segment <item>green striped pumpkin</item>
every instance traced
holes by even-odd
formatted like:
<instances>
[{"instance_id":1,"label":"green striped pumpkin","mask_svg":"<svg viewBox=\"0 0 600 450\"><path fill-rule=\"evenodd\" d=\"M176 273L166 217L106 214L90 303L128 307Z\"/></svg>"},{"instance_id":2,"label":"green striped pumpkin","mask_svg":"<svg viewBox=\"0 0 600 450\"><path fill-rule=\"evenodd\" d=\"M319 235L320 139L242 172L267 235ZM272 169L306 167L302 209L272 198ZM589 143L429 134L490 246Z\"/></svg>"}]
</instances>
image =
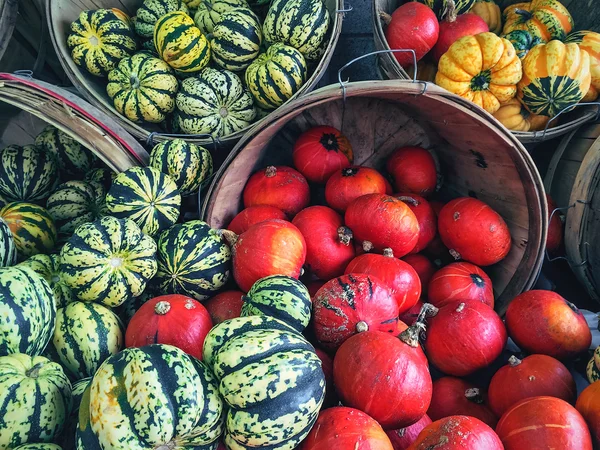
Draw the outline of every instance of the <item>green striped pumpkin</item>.
<instances>
[{"instance_id":1,"label":"green striped pumpkin","mask_svg":"<svg viewBox=\"0 0 600 450\"><path fill-rule=\"evenodd\" d=\"M214 448L223 430L223 404L218 392L217 384L208 367L173 346L156 344L138 348L128 348L106 360L94 376L89 393L89 427L85 423L85 415L80 409L80 425L78 434L84 429L89 428L103 449L120 450L168 448L206 450ZM81 408L87 407L84 393ZM95 447L81 446L86 449Z\"/></svg>"},{"instance_id":2,"label":"green striped pumpkin","mask_svg":"<svg viewBox=\"0 0 600 450\"><path fill-rule=\"evenodd\" d=\"M81 225L63 247L60 254L60 269L66 283L81 301L95 301L110 307L120 306L127 299L141 295L147 283L156 274L156 244L152 238L142 233L134 221L106 216L94 222Z\"/></svg>"},{"instance_id":3,"label":"green striped pumpkin","mask_svg":"<svg viewBox=\"0 0 600 450\"><path fill-rule=\"evenodd\" d=\"M316 59L320 53L329 29L330 15L323 0L273 0L267 13L263 26L264 39L268 44L283 43L299 50L309 60Z\"/></svg>"},{"instance_id":4,"label":"green striped pumpkin","mask_svg":"<svg viewBox=\"0 0 600 450\"><path fill-rule=\"evenodd\" d=\"M52 125L47 125L35 139L35 145L44 149L46 153L53 155L58 164L58 170L61 178L68 179L82 179L85 174L97 163L98 159L93 153L67 134Z\"/></svg>"},{"instance_id":5,"label":"green striped pumpkin","mask_svg":"<svg viewBox=\"0 0 600 450\"><path fill-rule=\"evenodd\" d=\"M247 69L245 75L246 84L255 102L259 107L269 110L279 107L294 95L302 86L305 82L307 77L307 65L302 53L292 47L279 43L271 46L252 63Z\"/></svg>"},{"instance_id":6,"label":"green striped pumpkin","mask_svg":"<svg viewBox=\"0 0 600 450\"><path fill-rule=\"evenodd\" d=\"M138 35L145 39L152 39L155 25L158 19L171 12L180 11L188 14L188 8L185 1L180 0L144 0L144 1L136 13L135 22L135 30Z\"/></svg>"},{"instance_id":7,"label":"green striped pumpkin","mask_svg":"<svg viewBox=\"0 0 600 450\"><path fill-rule=\"evenodd\" d=\"M449 8L450 0L416 0L432 9L436 15L440 20L444 19L449 13ZM476 1L477 0L454 0L454 8L457 15L466 13L472 8Z\"/></svg>"},{"instance_id":8,"label":"green striped pumpkin","mask_svg":"<svg viewBox=\"0 0 600 450\"><path fill-rule=\"evenodd\" d=\"M60 446L56 444L46 443L35 443L33 444L27 444L16 447L14 450L62 450L64 449Z\"/></svg>"},{"instance_id":9,"label":"green striped pumpkin","mask_svg":"<svg viewBox=\"0 0 600 450\"><path fill-rule=\"evenodd\" d=\"M0 421L2 428L0 434L0 449L11 449L20 445L32 442L51 442L59 435L70 412L71 404L71 385L60 365L40 356L32 357L25 354L17 354L0 357Z\"/></svg>"},{"instance_id":10,"label":"green striped pumpkin","mask_svg":"<svg viewBox=\"0 0 600 450\"><path fill-rule=\"evenodd\" d=\"M217 230L211 229L209 225L197 220L175 225L161 234L158 240L158 270L153 283L161 294L180 294L187 295L201 301L214 296L219 289L224 286L230 276L231 252Z\"/></svg>"},{"instance_id":11,"label":"green striped pumpkin","mask_svg":"<svg viewBox=\"0 0 600 450\"><path fill-rule=\"evenodd\" d=\"M19 266L7 268L0 268L0 326L0 356L16 353L23 353L34 356L42 354L50 340L54 329L56 316L56 307L52 292L47 282L30 268Z\"/></svg>"},{"instance_id":12,"label":"green striped pumpkin","mask_svg":"<svg viewBox=\"0 0 600 450\"><path fill-rule=\"evenodd\" d=\"M0 193L9 201L20 201L33 202L47 198L58 184L58 167L55 159L41 148L34 145L18 146L12 145L0 151Z\"/></svg>"},{"instance_id":13,"label":"green striped pumpkin","mask_svg":"<svg viewBox=\"0 0 600 450\"><path fill-rule=\"evenodd\" d=\"M113 103L116 110L130 120L134 122L144 122L155 123L162 122L168 114L172 112L175 106L175 96L178 89L178 82L169 65L163 61L146 53L138 53L130 57L122 59L117 67L109 73L106 91Z\"/></svg>"},{"instance_id":14,"label":"green striped pumpkin","mask_svg":"<svg viewBox=\"0 0 600 450\"><path fill-rule=\"evenodd\" d=\"M280 275L274 275L257 280L243 299L243 304L240 316L264 315L274 317L287 323L300 332L306 328L310 320L312 303L310 295L306 287L299 281L291 277Z\"/></svg>"},{"instance_id":15,"label":"green striped pumpkin","mask_svg":"<svg viewBox=\"0 0 600 450\"><path fill-rule=\"evenodd\" d=\"M213 169L213 164L212 157L209 151L203 147L185 141L181 139L175 139L162 142L158 144L152 149L150 157L150 166L170 176L176 184L182 196L187 196L197 193L203 183L212 175Z\"/></svg>"},{"instance_id":16,"label":"green striped pumpkin","mask_svg":"<svg viewBox=\"0 0 600 450\"><path fill-rule=\"evenodd\" d=\"M134 167L119 174L115 179L106 197L106 207L109 214L115 217L125 219L131 219L140 227L143 232L152 236L169 227L175 223L179 217L181 202L181 196L174 181L167 175L152 167Z\"/></svg>"},{"instance_id":17,"label":"green striped pumpkin","mask_svg":"<svg viewBox=\"0 0 600 450\"><path fill-rule=\"evenodd\" d=\"M216 137L223 137L245 129L253 122L256 112L251 95L243 85L239 77L231 71L207 68L197 77L184 79L176 98L176 107L173 120L174 131L192 134L210 134Z\"/></svg>"},{"instance_id":18,"label":"green striped pumpkin","mask_svg":"<svg viewBox=\"0 0 600 450\"><path fill-rule=\"evenodd\" d=\"M60 446L57 450L76 450L76 434L80 407L84 393L85 393L92 381L92 377L88 377L74 382L72 384L72 403L71 414L67 420L61 437L54 442L59 442Z\"/></svg>"},{"instance_id":19,"label":"green striped pumpkin","mask_svg":"<svg viewBox=\"0 0 600 450\"><path fill-rule=\"evenodd\" d=\"M207 36L210 43L213 61L222 68L233 71L239 71L245 69L258 56L262 40L262 34L259 20L255 13L249 8L237 7L237 8L221 13L218 21L214 23L213 33Z\"/></svg>"},{"instance_id":20,"label":"green striped pumpkin","mask_svg":"<svg viewBox=\"0 0 600 450\"><path fill-rule=\"evenodd\" d=\"M210 62L210 46L207 39L195 25L193 19L183 12L177 11L165 15L158 20L154 29L154 45L159 56L176 71L186 74L200 71Z\"/></svg>"},{"instance_id":21,"label":"green striped pumpkin","mask_svg":"<svg viewBox=\"0 0 600 450\"><path fill-rule=\"evenodd\" d=\"M76 21L71 24L71 31L67 39L67 45L74 63L92 75L104 77L113 69L122 58L132 55L136 51L137 45L134 32L130 24L129 18L119 10L109 9L82 11Z\"/></svg>"},{"instance_id":22,"label":"green striped pumpkin","mask_svg":"<svg viewBox=\"0 0 600 450\"><path fill-rule=\"evenodd\" d=\"M195 24L205 35L213 32L214 25L220 21L221 14L235 9L239 7L243 7L247 8L248 4L246 0L199 0L194 17Z\"/></svg>"},{"instance_id":23,"label":"green striped pumpkin","mask_svg":"<svg viewBox=\"0 0 600 450\"><path fill-rule=\"evenodd\" d=\"M118 174L107 168L94 168L86 173L84 177L84 181L93 181L101 184L107 192L109 190L112 182L117 175Z\"/></svg>"},{"instance_id":24,"label":"green striped pumpkin","mask_svg":"<svg viewBox=\"0 0 600 450\"><path fill-rule=\"evenodd\" d=\"M58 310L55 330L52 342L62 365L68 374L76 380L93 376L104 361L112 355L117 353L123 348L124 338L123 326L117 316L109 309L96 303L75 301Z\"/></svg>"},{"instance_id":25,"label":"green striped pumpkin","mask_svg":"<svg viewBox=\"0 0 600 450\"><path fill-rule=\"evenodd\" d=\"M90 182L78 180L68 181L58 186L55 192L48 198L46 206L48 212L52 218L58 230L58 240L63 242L70 237L77 227L87 222L91 222L104 215L105 209L105 201L106 193L103 187L97 182Z\"/></svg>"},{"instance_id":26,"label":"green striped pumpkin","mask_svg":"<svg viewBox=\"0 0 600 450\"><path fill-rule=\"evenodd\" d=\"M57 309L62 308L76 299L72 291L66 284L60 271L60 259L59 255L48 255L38 254L31 257L21 263L21 267L25 266L30 268L39 275L46 280L53 293Z\"/></svg>"},{"instance_id":27,"label":"green striped pumpkin","mask_svg":"<svg viewBox=\"0 0 600 450\"><path fill-rule=\"evenodd\" d=\"M8 225L11 230L15 243L17 249L18 259L22 261L31 256L42 253L46 254L53 250L57 239L57 232L55 226L51 217L45 208L31 203L11 203L0 210L0 216Z\"/></svg>"},{"instance_id":28,"label":"green striped pumpkin","mask_svg":"<svg viewBox=\"0 0 600 450\"><path fill-rule=\"evenodd\" d=\"M306 436L316 421L324 396L325 382L320 360L309 342L297 331L277 319L267 316L251 316L228 320L214 327L207 336L204 344L203 359L212 369L219 382L219 392L229 407L226 423L225 444L230 449L272 448L293 450Z\"/></svg>"},{"instance_id":29,"label":"green striped pumpkin","mask_svg":"<svg viewBox=\"0 0 600 450\"><path fill-rule=\"evenodd\" d=\"M0 217L0 267L8 267L16 264L17 258L17 251L14 239L11 230L6 222Z\"/></svg>"}]
</instances>

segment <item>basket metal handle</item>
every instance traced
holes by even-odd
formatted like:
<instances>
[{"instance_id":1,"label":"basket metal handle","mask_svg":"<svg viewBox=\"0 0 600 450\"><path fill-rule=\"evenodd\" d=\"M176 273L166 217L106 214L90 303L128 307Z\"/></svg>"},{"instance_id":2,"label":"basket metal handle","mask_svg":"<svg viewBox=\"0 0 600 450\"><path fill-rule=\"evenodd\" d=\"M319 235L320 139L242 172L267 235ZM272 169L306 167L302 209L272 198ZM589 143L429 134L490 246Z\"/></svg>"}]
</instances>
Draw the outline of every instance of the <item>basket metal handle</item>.
<instances>
[{"instance_id":1,"label":"basket metal handle","mask_svg":"<svg viewBox=\"0 0 600 450\"><path fill-rule=\"evenodd\" d=\"M219 138L214 136L211 134L174 134L155 132L151 132L148 136L145 144L149 147L153 147L155 144L155 136L161 136L169 138L191 139L202 138L210 138L213 144L214 151L218 151L218 147L221 143Z\"/></svg>"},{"instance_id":2,"label":"basket metal handle","mask_svg":"<svg viewBox=\"0 0 600 450\"><path fill-rule=\"evenodd\" d=\"M581 106L597 106L598 110L596 114L596 118L593 120L598 120L600 117L600 102L583 102L585 103L580 103L573 105L568 106L564 108L560 111L548 121L542 133L539 137L541 139L545 138L548 131L551 123L557 119L563 114L571 111Z\"/></svg>"},{"instance_id":3,"label":"basket metal handle","mask_svg":"<svg viewBox=\"0 0 600 450\"><path fill-rule=\"evenodd\" d=\"M344 7L335 11L338 13L344 13L353 11L353 6L349 4L348 5L348 6L344 8Z\"/></svg>"}]
</instances>

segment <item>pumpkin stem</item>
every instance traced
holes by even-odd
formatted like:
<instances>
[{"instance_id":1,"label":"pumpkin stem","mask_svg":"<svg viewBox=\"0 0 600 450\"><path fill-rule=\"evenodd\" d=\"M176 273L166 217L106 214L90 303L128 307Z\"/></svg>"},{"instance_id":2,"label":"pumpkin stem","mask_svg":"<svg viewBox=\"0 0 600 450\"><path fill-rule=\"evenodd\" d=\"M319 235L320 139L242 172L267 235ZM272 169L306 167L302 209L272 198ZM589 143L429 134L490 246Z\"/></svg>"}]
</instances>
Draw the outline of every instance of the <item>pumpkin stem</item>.
<instances>
[{"instance_id":1,"label":"pumpkin stem","mask_svg":"<svg viewBox=\"0 0 600 450\"><path fill-rule=\"evenodd\" d=\"M401 333L398 337L401 341L414 348L418 347L419 343L419 337L426 329L425 321L427 317L433 317L438 313L439 309L429 303L425 303L421 309L414 324Z\"/></svg>"},{"instance_id":2,"label":"pumpkin stem","mask_svg":"<svg viewBox=\"0 0 600 450\"><path fill-rule=\"evenodd\" d=\"M220 235L226 242L230 247L233 247L236 243L239 237L237 234L231 231L226 229L223 229L218 231Z\"/></svg>"},{"instance_id":3,"label":"pumpkin stem","mask_svg":"<svg viewBox=\"0 0 600 450\"><path fill-rule=\"evenodd\" d=\"M348 246L353 238L353 234L349 227L344 226L340 226L337 231L338 235L339 242L343 244L344 245Z\"/></svg>"},{"instance_id":4,"label":"pumpkin stem","mask_svg":"<svg viewBox=\"0 0 600 450\"><path fill-rule=\"evenodd\" d=\"M460 303L456 309L456 312L463 312L465 308L465 303Z\"/></svg>"},{"instance_id":5,"label":"pumpkin stem","mask_svg":"<svg viewBox=\"0 0 600 450\"><path fill-rule=\"evenodd\" d=\"M515 13L520 15L521 17L521 19L520 19L522 23L526 22L532 19L533 18L533 14L529 11L523 9L517 8L514 11Z\"/></svg>"},{"instance_id":6,"label":"pumpkin stem","mask_svg":"<svg viewBox=\"0 0 600 450\"><path fill-rule=\"evenodd\" d=\"M385 26L387 26L391 23L392 19L392 16L384 11L380 10L379 13L380 20L384 23Z\"/></svg>"},{"instance_id":7,"label":"pumpkin stem","mask_svg":"<svg viewBox=\"0 0 600 450\"><path fill-rule=\"evenodd\" d=\"M154 310L156 314L160 315L164 315L166 314L170 311L171 307L170 303L167 301L159 301L155 306Z\"/></svg>"},{"instance_id":8,"label":"pumpkin stem","mask_svg":"<svg viewBox=\"0 0 600 450\"><path fill-rule=\"evenodd\" d=\"M452 257L456 260L460 260L461 259L461 255L457 251L453 249L449 249L449 252Z\"/></svg>"},{"instance_id":9,"label":"pumpkin stem","mask_svg":"<svg viewBox=\"0 0 600 450\"><path fill-rule=\"evenodd\" d=\"M384 248L383 251L383 256L386 257L394 258L394 254L392 249L390 248Z\"/></svg>"},{"instance_id":10,"label":"pumpkin stem","mask_svg":"<svg viewBox=\"0 0 600 450\"><path fill-rule=\"evenodd\" d=\"M445 20L451 23L456 21L458 15L457 12L456 4L454 0L448 0L447 3L447 10L445 18Z\"/></svg>"},{"instance_id":11,"label":"pumpkin stem","mask_svg":"<svg viewBox=\"0 0 600 450\"><path fill-rule=\"evenodd\" d=\"M342 169L342 176L344 177L353 176L357 174L359 170L359 168L357 167L350 167L348 168Z\"/></svg>"},{"instance_id":12,"label":"pumpkin stem","mask_svg":"<svg viewBox=\"0 0 600 450\"><path fill-rule=\"evenodd\" d=\"M511 367L515 367L521 364L522 362L521 360L514 355L513 355L509 358L508 362Z\"/></svg>"},{"instance_id":13,"label":"pumpkin stem","mask_svg":"<svg viewBox=\"0 0 600 450\"><path fill-rule=\"evenodd\" d=\"M466 389L465 394L465 396L468 400L477 404L483 404L484 401L479 388L470 388L470 389Z\"/></svg>"},{"instance_id":14,"label":"pumpkin stem","mask_svg":"<svg viewBox=\"0 0 600 450\"><path fill-rule=\"evenodd\" d=\"M42 369L45 364L41 362L35 365L28 370L26 372L26 376L32 378L38 378L40 370Z\"/></svg>"},{"instance_id":15,"label":"pumpkin stem","mask_svg":"<svg viewBox=\"0 0 600 450\"><path fill-rule=\"evenodd\" d=\"M268 178L274 177L276 175L277 171L276 167L274 166L268 166L265 170L265 176Z\"/></svg>"},{"instance_id":16,"label":"pumpkin stem","mask_svg":"<svg viewBox=\"0 0 600 450\"><path fill-rule=\"evenodd\" d=\"M407 196L398 196L397 199L398 199L405 203L409 204L414 207L418 206L420 203L418 200L413 197Z\"/></svg>"},{"instance_id":17,"label":"pumpkin stem","mask_svg":"<svg viewBox=\"0 0 600 450\"><path fill-rule=\"evenodd\" d=\"M471 83L470 84L471 90L476 91L486 91L489 89L491 81L491 70L486 70L481 72L471 79Z\"/></svg>"},{"instance_id":18,"label":"pumpkin stem","mask_svg":"<svg viewBox=\"0 0 600 450\"><path fill-rule=\"evenodd\" d=\"M364 321L359 321L356 325L356 331L357 333L361 333L369 330L369 328L368 324Z\"/></svg>"},{"instance_id":19,"label":"pumpkin stem","mask_svg":"<svg viewBox=\"0 0 600 450\"><path fill-rule=\"evenodd\" d=\"M374 249L374 245L369 241L363 241L362 246L364 252L367 253L371 252Z\"/></svg>"}]
</instances>

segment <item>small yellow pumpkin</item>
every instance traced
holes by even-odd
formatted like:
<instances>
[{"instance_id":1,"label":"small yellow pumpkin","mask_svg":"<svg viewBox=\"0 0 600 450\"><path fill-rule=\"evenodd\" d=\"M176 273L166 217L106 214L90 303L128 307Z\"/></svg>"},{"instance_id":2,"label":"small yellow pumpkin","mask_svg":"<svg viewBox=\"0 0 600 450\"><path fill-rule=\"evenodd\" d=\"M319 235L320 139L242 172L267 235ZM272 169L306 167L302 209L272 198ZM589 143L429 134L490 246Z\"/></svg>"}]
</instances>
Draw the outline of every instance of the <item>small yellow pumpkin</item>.
<instances>
[{"instance_id":1,"label":"small yellow pumpkin","mask_svg":"<svg viewBox=\"0 0 600 450\"><path fill-rule=\"evenodd\" d=\"M469 12L477 15L485 21L489 28L490 32L498 34L502 31L502 14L499 6L495 2L494 0L477 0L475 4Z\"/></svg>"},{"instance_id":2,"label":"small yellow pumpkin","mask_svg":"<svg viewBox=\"0 0 600 450\"><path fill-rule=\"evenodd\" d=\"M584 50L590 55L590 63L591 85L590 89L582 101L593 101L598 97L600 89L600 33L589 31L578 31L570 34L565 41L567 43L575 43L579 45L580 49Z\"/></svg>"},{"instance_id":3,"label":"small yellow pumpkin","mask_svg":"<svg viewBox=\"0 0 600 450\"><path fill-rule=\"evenodd\" d=\"M529 31L534 38L536 37L545 42L555 39L564 40L571 31L574 24L572 17L566 7L556 0L533 0L530 2L526 2L514 4L509 6L505 9L503 14L505 22L502 34L507 34L515 30L522 30Z\"/></svg>"},{"instance_id":4,"label":"small yellow pumpkin","mask_svg":"<svg viewBox=\"0 0 600 450\"><path fill-rule=\"evenodd\" d=\"M492 115L508 129L512 131L528 132L529 131L536 131L544 129L550 118L546 116L540 116L529 113L519 101L515 98L500 106L500 108Z\"/></svg>"},{"instance_id":5,"label":"small yellow pumpkin","mask_svg":"<svg viewBox=\"0 0 600 450\"><path fill-rule=\"evenodd\" d=\"M471 101L492 114L496 112L502 104L515 97L517 90L516 86L522 75L521 61L518 57L513 46L508 40L501 38L490 32L486 32L473 36L466 36L456 41L442 57L439 62L435 83L447 90Z\"/></svg>"}]
</instances>

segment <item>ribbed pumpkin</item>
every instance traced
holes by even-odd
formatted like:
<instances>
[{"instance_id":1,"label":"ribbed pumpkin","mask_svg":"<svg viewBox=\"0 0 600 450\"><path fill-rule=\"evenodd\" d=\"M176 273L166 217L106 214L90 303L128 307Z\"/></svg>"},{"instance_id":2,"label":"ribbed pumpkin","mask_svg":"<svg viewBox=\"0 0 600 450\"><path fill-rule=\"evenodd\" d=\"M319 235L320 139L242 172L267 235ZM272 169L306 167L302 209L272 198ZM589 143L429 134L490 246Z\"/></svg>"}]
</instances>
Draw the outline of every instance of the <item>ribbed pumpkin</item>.
<instances>
[{"instance_id":1,"label":"ribbed pumpkin","mask_svg":"<svg viewBox=\"0 0 600 450\"><path fill-rule=\"evenodd\" d=\"M302 53L290 46L281 43L277 43L272 45L247 68L245 75L246 84L256 103L262 108L269 110L277 108L294 95L302 86L306 80L307 74L307 65Z\"/></svg>"},{"instance_id":2,"label":"ribbed pumpkin","mask_svg":"<svg viewBox=\"0 0 600 450\"><path fill-rule=\"evenodd\" d=\"M171 12L177 11L188 12L188 8L185 1L181 0L144 0L143 4L136 10L135 30L138 35L144 39L152 39L155 25L158 19Z\"/></svg>"},{"instance_id":3,"label":"ribbed pumpkin","mask_svg":"<svg viewBox=\"0 0 600 450\"><path fill-rule=\"evenodd\" d=\"M41 253L49 253L54 247L57 240L57 234L55 226L52 219L47 210L37 205L29 203L10 203L0 210L0 217L4 220L11 230L17 250L18 260L23 260L30 256Z\"/></svg>"},{"instance_id":4,"label":"ribbed pumpkin","mask_svg":"<svg viewBox=\"0 0 600 450\"><path fill-rule=\"evenodd\" d=\"M191 134L211 134L216 137L227 136L243 129L250 125L256 116L256 112L251 96L238 76L230 71L207 68L197 77L189 78L182 81L180 89L176 97L176 108L173 120L173 128L178 131Z\"/></svg>"},{"instance_id":5,"label":"ribbed pumpkin","mask_svg":"<svg viewBox=\"0 0 600 450\"><path fill-rule=\"evenodd\" d=\"M71 30L67 39L67 43L73 62L92 75L104 77L115 67L120 60L133 54L137 48L137 44L134 32L129 22L129 18L122 11L109 9L82 11L77 20L71 24Z\"/></svg>"},{"instance_id":6,"label":"ribbed pumpkin","mask_svg":"<svg viewBox=\"0 0 600 450\"><path fill-rule=\"evenodd\" d=\"M475 36L466 36L456 41L440 59L436 76L435 83L451 92L473 102L492 114L498 110L501 104L507 102L516 95L517 84L521 78L522 65L512 44L507 40L489 32L479 34Z\"/></svg>"},{"instance_id":7,"label":"ribbed pumpkin","mask_svg":"<svg viewBox=\"0 0 600 450\"><path fill-rule=\"evenodd\" d=\"M180 216L181 196L174 181L167 175L152 167L134 167L119 174L115 179L106 197L106 208L109 215L124 219L131 219L141 228L142 232L153 236L174 224Z\"/></svg>"},{"instance_id":8,"label":"ribbed pumpkin","mask_svg":"<svg viewBox=\"0 0 600 450\"><path fill-rule=\"evenodd\" d=\"M553 117L564 109L581 101L588 91L591 85L590 62L589 54L576 44L564 44L556 39L547 44L534 47L523 60L523 77L518 84L518 97L528 110L535 114Z\"/></svg>"},{"instance_id":9,"label":"ribbed pumpkin","mask_svg":"<svg viewBox=\"0 0 600 450\"><path fill-rule=\"evenodd\" d=\"M157 267L156 258L156 244L152 238L142 233L139 227L131 220L107 216L95 222L84 224L77 229L61 250L60 257L60 268L64 280L78 298L83 301L96 301L106 306L113 307L118 306L129 298L139 296L143 291L148 281L155 275Z\"/></svg>"},{"instance_id":10,"label":"ribbed pumpkin","mask_svg":"<svg viewBox=\"0 0 600 450\"><path fill-rule=\"evenodd\" d=\"M71 384L59 364L54 363L44 357L39 356L33 357L23 354L12 355L0 357L0 417L2 417L2 432L0 436L0 449L11 449L22 444L30 442L51 442L59 435L63 428L64 423L70 414L71 402Z\"/></svg>"},{"instance_id":11,"label":"ribbed pumpkin","mask_svg":"<svg viewBox=\"0 0 600 450\"><path fill-rule=\"evenodd\" d=\"M14 239L11 230L6 222L0 217L0 267L7 267L16 264L17 258L17 251Z\"/></svg>"},{"instance_id":12,"label":"ribbed pumpkin","mask_svg":"<svg viewBox=\"0 0 600 450\"><path fill-rule=\"evenodd\" d=\"M600 34L592 31L578 31L570 34L565 41L567 43L575 43L579 45L580 49L584 50L590 55L590 62L591 84L596 96L600 90ZM589 99L593 100L594 98Z\"/></svg>"},{"instance_id":13,"label":"ribbed pumpkin","mask_svg":"<svg viewBox=\"0 0 600 450\"><path fill-rule=\"evenodd\" d=\"M150 157L150 166L170 176L176 184L182 196L187 196L197 193L203 183L207 181L212 174L213 170L213 164L212 157L209 151L203 147L185 141L181 139L175 139L159 143L152 149Z\"/></svg>"},{"instance_id":14,"label":"ribbed pumpkin","mask_svg":"<svg viewBox=\"0 0 600 450\"><path fill-rule=\"evenodd\" d=\"M162 294L181 294L190 296L201 301L213 296L229 280L230 272L231 251L225 243L217 230L213 230L205 223L201 221L190 221L183 224L178 224L163 232L158 239L158 271L153 282Z\"/></svg>"},{"instance_id":15,"label":"ribbed pumpkin","mask_svg":"<svg viewBox=\"0 0 600 450\"><path fill-rule=\"evenodd\" d=\"M76 300L75 296L63 279L63 276L60 271L60 259L59 255L48 255L38 254L30 257L21 263L20 268L25 266L30 268L47 281L53 293L57 309L65 307L68 304Z\"/></svg>"},{"instance_id":16,"label":"ribbed pumpkin","mask_svg":"<svg viewBox=\"0 0 600 450\"><path fill-rule=\"evenodd\" d=\"M227 320L241 316L241 309L243 305L243 299L244 293L240 291L229 290L221 292L203 303L203 304L210 314L213 324L216 325Z\"/></svg>"},{"instance_id":17,"label":"ribbed pumpkin","mask_svg":"<svg viewBox=\"0 0 600 450\"><path fill-rule=\"evenodd\" d=\"M512 131L519 131L523 132L534 131L538 131L544 129L550 119L550 117L533 114L528 111L519 100L515 98L500 106L500 108L492 115L507 128Z\"/></svg>"},{"instance_id":18,"label":"ribbed pumpkin","mask_svg":"<svg viewBox=\"0 0 600 450\"><path fill-rule=\"evenodd\" d=\"M130 120L136 122L149 122L153 123L162 122L168 114L175 109L175 98L178 88L178 82L171 69L167 63L146 53L140 53L121 60L117 67L108 74L107 93L118 112Z\"/></svg>"},{"instance_id":19,"label":"ribbed pumpkin","mask_svg":"<svg viewBox=\"0 0 600 450\"><path fill-rule=\"evenodd\" d=\"M440 20L446 17L450 12L450 0L418 0L419 2L424 4L431 8L436 14L436 15ZM458 15L466 13L472 8L475 3L475 0L453 0L454 6L453 4L454 13Z\"/></svg>"},{"instance_id":20,"label":"ribbed pumpkin","mask_svg":"<svg viewBox=\"0 0 600 450\"><path fill-rule=\"evenodd\" d=\"M522 59L526 56L531 49L537 45L545 43L544 41L537 36L532 35L529 31L523 30L514 30L502 36L504 38L508 40L512 43L519 58Z\"/></svg>"},{"instance_id":21,"label":"ribbed pumpkin","mask_svg":"<svg viewBox=\"0 0 600 450\"><path fill-rule=\"evenodd\" d=\"M501 441L492 428L476 418L462 415L443 418L430 424L424 428L410 447L411 450L430 450L435 449L444 450L457 449L482 450L505 450Z\"/></svg>"},{"instance_id":22,"label":"ribbed pumpkin","mask_svg":"<svg viewBox=\"0 0 600 450\"><path fill-rule=\"evenodd\" d=\"M194 19L196 25L203 33L208 34L213 32L214 25L220 21L221 14L235 9L239 7L247 8L249 3L245 0L200 0L195 12Z\"/></svg>"},{"instance_id":23,"label":"ribbed pumpkin","mask_svg":"<svg viewBox=\"0 0 600 450\"><path fill-rule=\"evenodd\" d=\"M20 146L12 145L0 150L0 194L8 201L18 201L33 202L47 198L56 186L58 182L58 170L57 161L40 147L33 145Z\"/></svg>"},{"instance_id":24,"label":"ribbed pumpkin","mask_svg":"<svg viewBox=\"0 0 600 450\"><path fill-rule=\"evenodd\" d=\"M195 25L193 19L183 12L179 11L174 11L163 16L157 21L154 30L154 44L157 52L162 59L174 69L182 73L191 73L201 71L209 62L211 53L209 43L206 38L202 33Z\"/></svg>"},{"instance_id":25,"label":"ribbed pumpkin","mask_svg":"<svg viewBox=\"0 0 600 450\"><path fill-rule=\"evenodd\" d=\"M514 30L524 30L528 31L535 37L539 37L544 43L554 39L563 40L573 27L573 20L569 12L566 7L556 0L534 0L530 2L517 3L509 6L503 12L504 21L503 34L506 34Z\"/></svg>"},{"instance_id":26,"label":"ribbed pumpkin","mask_svg":"<svg viewBox=\"0 0 600 450\"><path fill-rule=\"evenodd\" d=\"M350 204L356 199L365 195L374 193L385 194L387 190L387 180L376 170L372 168L361 166L352 166L337 171L332 174L327 181L325 189L325 196L327 204L332 208L339 212L345 212Z\"/></svg>"},{"instance_id":27,"label":"ribbed pumpkin","mask_svg":"<svg viewBox=\"0 0 600 450\"><path fill-rule=\"evenodd\" d=\"M596 382L585 388L577 400L576 408L586 421L590 429L594 441L597 446L600 445L600 383Z\"/></svg>"},{"instance_id":28,"label":"ribbed pumpkin","mask_svg":"<svg viewBox=\"0 0 600 450\"><path fill-rule=\"evenodd\" d=\"M306 437L316 420L325 394L325 380L321 363L314 349L302 335L283 322L269 316L252 316L228 320L214 327L206 337L202 359L212 368L219 383L219 392L229 407L224 441L227 447L236 449L265 448L293 449Z\"/></svg>"},{"instance_id":29,"label":"ribbed pumpkin","mask_svg":"<svg viewBox=\"0 0 600 450\"><path fill-rule=\"evenodd\" d=\"M502 31L502 14L499 6L495 2L494 0L477 0L469 12L476 14L484 20L489 27L489 31L498 34Z\"/></svg>"},{"instance_id":30,"label":"ribbed pumpkin","mask_svg":"<svg viewBox=\"0 0 600 450\"><path fill-rule=\"evenodd\" d=\"M494 306L494 295L492 286L492 282L489 277L482 269L475 265L465 262L456 262L443 267L434 274L428 286L428 301L436 307L440 307L443 305L456 300L477 300L493 308Z\"/></svg>"}]
</instances>

